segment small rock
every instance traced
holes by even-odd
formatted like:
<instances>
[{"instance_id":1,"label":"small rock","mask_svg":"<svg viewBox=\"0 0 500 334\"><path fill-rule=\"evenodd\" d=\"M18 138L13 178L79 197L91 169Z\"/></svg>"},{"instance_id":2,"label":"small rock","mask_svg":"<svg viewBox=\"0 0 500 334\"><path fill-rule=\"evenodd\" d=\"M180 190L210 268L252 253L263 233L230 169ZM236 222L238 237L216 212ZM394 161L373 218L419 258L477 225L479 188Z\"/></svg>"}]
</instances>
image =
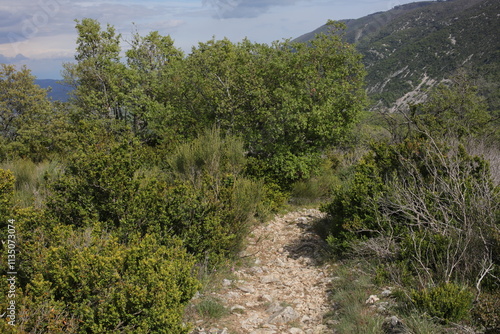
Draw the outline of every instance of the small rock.
<instances>
[{"instance_id":1,"label":"small rock","mask_svg":"<svg viewBox=\"0 0 500 334\"><path fill-rule=\"evenodd\" d=\"M370 295L368 299L367 299L365 303L368 304L374 304L378 301L381 300L375 295Z\"/></svg>"},{"instance_id":2,"label":"small rock","mask_svg":"<svg viewBox=\"0 0 500 334\"><path fill-rule=\"evenodd\" d=\"M289 306L274 314L269 318L268 323L273 324L285 324L290 322L296 320L299 316L295 310L291 307Z\"/></svg>"},{"instance_id":3,"label":"small rock","mask_svg":"<svg viewBox=\"0 0 500 334\"><path fill-rule=\"evenodd\" d=\"M273 314L279 312L283 310L283 308L280 304L279 302L274 302L266 309L266 313L271 314Z\"/></svg>"},{"instance_id":4,"label":"small rock","mask_svg":"<svg viewBox=\"0 0 500 334\"><path fill-rule=\"evenodd\" d=\"M225 298L229 300L236 299L234 298L239 298L240 294L238 292L230 291L226 294L225 293Z\"/></svg>"},{"instance_id":5,"label":"small rock","mask_svg":"<svg viewBox=\"0 0 500 334\"><path fill-rule=\"evenodd\" d=\"M384 290L381 294L380 293L381 297L389 297L392 293L392 291L388 289Z\"/></svg>"},{"instance_id":6,"label":"small rock","mask_svg":"<svg viewBox=\"0 0 500 334\"><path fill-rule=\"evenodd\" d=\"M254 293L255 291L255 289L253 287L249 286L240 285L239 287L238 285L238 289L242 291L242 292L249 293Z\"/></svg>"},{"instance_id":7,"label":"small rock","mask_svg":"<svg viewBox=\"0 0 500 334\"><path fill-rule=\"evenodd\" d=\"M263 294L265 295L261 295L258 299L259 301L263 301L271 303L273 300L272 296L271 296L267 294Z\"/></svg>"},{"instance_id":8,"label":"small rock","mask_svg":"<svg viewBox=\"0 0 500 334\"><path fill-rule=\"evenodd\" d=\"M405 325L395 316L392 316L385 319L382 325L382 329L385 334L402 334L407 333L407 330Z\"/></svg>"},{"instance_id":9,"label":"small rock","mask_svg":"<svg viewBox=\"0 0 500 334\"><path fill-rule=\"evenodd\" d=\"M379 305L377 308L377 313L382 314L386 313L387 311L386 307L382 305Z\"/></svg>"},{"instance_id":10,"label":"small rock","mask_svg":"<svg viewBox=\"0 0 500 334\"><path fill-rule=\"evenodd\" d=\"M269 329L264 329L260 328L262 329L257 329L249 333L252 334L275 334L276 332L276 331Z\"/></svg>"},{"instance_id":11,"label":"small rock","mask_svg":"<svg viewBox=\"0 0 500 334\"><path fill-rule=\"evenodd\" d=\"M304 331L302 329L298 328L294 328L296 327L292 328L289 331L290 334L304 334Z\"/></svg>"},{"instance_id":12,"label":"small rock","mask_svg":"<svg viewBox=\"0 0 500 334\"><path fill-rule=\"evenodd\" d=\"M299 223L303 223L303 224L307 223L308 219L305 217L299 217L295 220Z\"/></svg>"},{"instance_id":13,"label":"small rock","mask_svg":"<svg viewBox=\"0 0 500 334\"><path fill-rule=\"evenodd\" d=\"M311 318L309 316L305 315L301 318L301 323L307 324L307 323L311 322Z\"/></svg>"},{"instance_id":14,"label":"small rock","mask_svg":"<svg viewBox=\"0 0 500 334\"><path fill-rule=\"evenodd\" d=\"M328 327L325 325L319 325L314 328L314 334L321 334L328 330Z\"/></svg>"},{"instance_id":15,"label":"small rock","mask_svg":"<svg viewBox=\"0 0 500 334\"><path fill-rule=\"evenodd\" d=\"M278 258L275 263L276 263L277 266L284 267L286 266L286 262L285 264L281 259Z\"/></svg>"},{"instance_id":16,"label":"small rock","mask_svg":"<svg viewBox=\"0 0 500 334\"><path fill-rule=\"evenodd\" d=\"M279 282L279 279L274 275L266 275L268 276L263 276L261 279L261 283L266 284L275 282Z\"/></svg>"},{"instance_id":17,"label":"small rock","mask_svg":"<svg viewBox=\"0 0 500 334\"><path fill-rule=\"evenodd\" d=\"M260 267L254 267L250 269L250 272L255 275L262 274L264 272L262 268Z\"/></svg>"},{"instance_id":18,"label":"small rock","mask_svg":"<svg viewBox=\"0 0 500 334\"><path fill-rule=\"evenodd\" d=\"M223 286L227 287L231 285L232 283L232 281L227 279L223 279L223 283L222 281Z\"/></svg>"}]
</instances>

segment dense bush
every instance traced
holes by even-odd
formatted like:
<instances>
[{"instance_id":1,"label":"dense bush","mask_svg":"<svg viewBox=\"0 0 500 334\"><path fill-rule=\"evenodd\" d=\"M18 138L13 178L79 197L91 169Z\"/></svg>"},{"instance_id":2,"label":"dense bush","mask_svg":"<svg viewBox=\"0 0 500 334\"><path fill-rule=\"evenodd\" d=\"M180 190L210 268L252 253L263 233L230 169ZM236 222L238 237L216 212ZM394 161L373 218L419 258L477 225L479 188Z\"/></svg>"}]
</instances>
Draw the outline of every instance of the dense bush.
<instances>
[{"instance_id":1,"label":"dense bush","mask_svg":"<svg viewBox=\"0 0 500 334\"><path fill-rule=\"evenodd\" d=\"M0 215L3 217L8 217L8 213L11 212L13 191L14 191L15 179L12 172L8 170L0 169ZM5 223L3 220L2 225L3 227Z\"/></svg>"},{"instance_id":2,"label":"dense bush","mask_svg":"<svg viewBox=\"0 0 500 334\"><path fill-rule=\"evenodd\" d=\"M53 236L52 245L44 250L36 265L37 273L26 286L24 304L25 309L36 310L45 303L57 307L55 311L66 317L61 323L68 322L73 318L77 320L77 333L108 333L112 331L143 333L187 333L181 321L184 306L190 299L198 287L197 280L191 276L195 260L187 254L179 242L171 241L160 244L154 235L147 235L140 238L135 237L126 245L118 243L116 239L104 232L89 228L78 232L66 227L58 227ZM55 325L51 322L51 314L39 314L28 312L19 323L20 328L27 331L46 331L49 324Z\"/></svg>"},{"instance_id":3,"label":"dense bush","mask_svg":"<svg viewBox=\"0 0 500 334\"><path fill-rule=\"evenodd\" d=\"M119 57L119 36L111 25L102 30L97 20L85 19L76 24L79 35L77 42L76 64L67 64L65 77L75 88L75 103L86 118L117 119L128 125L141 140L149 145L174 145L183 139L194 139L207 128L217 126L224 133L241 135L247 155L256 159L247 170L258 176L266 176L283 187L290 187L294 181L307 178L314 166L318 153L333 143L343 140L357 120L367 99L362 88L364 73L359 56L353 46L344 43L333 24L331 33L318 35L309 45L284 41L269 45L253 43L247 40L237 43L224 39L199 43L186 58L168 36L162 36L154 32L145 37L135 35L131 43L132 48L126 53L127 64L121 63Z\"/></svg>"},{"instance_id":4,"label":"dense bush","mask_svg":"<svg viewBox=\"0 0 500 334\"><path fill-rule=\"evenodd\" d=\"M468 289L453 283L445 283L434 287L412 292L412 299L417 307L431 316L446 321L459 321L468 316L472 305L473 297L473 293Z\"/></svg>"},{"instance_id":5,"label":"dense bush","mask_svg":"<svg viewBox=\"0 0 500 334\"><path fill-rule=\"evenodd\" d=\"M322 208L330 215L325 225L331 235L327 239L336 253L349 251L359 255L370 256L383 265L380 272L393 283L413 288L420 287L413 295L416 306L436 317L453 321L460 320L471 307L471 290L475 289L477 295L483 288L498 291L498 280L495 269L499 262L495 252L499 245L497 237L498 233L499 196L498 187L493 185L487 163L484 159L469 155L461 145L456 147L420 139L397 144L377 144L357 165L351 181L335 193L332 201ZM467 293L455 287L459 285L468 287ZM484 318L490 314L485 310Z\"/></svg>"},{"instance_id":6,"label":"dense bush","mask_svg":"<svg viewBox=\"0 0 500 334\"><path fill-rule=\"evenodd\" d=\"M494 291L493 293L487 292L481 294L478 299L475 303L472 315L474 322L485 329L485 333L497 333L500 329L500 300L498 297L498 292Z\"/></svg>"},{"instance_id":7,"label":"dense bush","mask_svg":"<svg viewBox=\"0 0 500 334\"><path fill-rule=\"evenodd\" d=\"M257 217L264 217L267 212L267 191L262 181L247 179L241 174L246 161L241 140L231 136L223 137L218 130L213 129L193 141L180 145L165 157L160 168L145 163L139 158L143 155L141 147L127 141L106 144L102 143L84 153L78 153L69 158L63 173L54 180L51 186L51 195L47 204L49 214L62 224L68 224L78 227L88 227L100 222L122 240L126 241L131 233L155 233L167 239L174 235L182 239L186 248L201 262L208 260L212 265L238 251L249 225Z\"/></svg>"}]
</instances>

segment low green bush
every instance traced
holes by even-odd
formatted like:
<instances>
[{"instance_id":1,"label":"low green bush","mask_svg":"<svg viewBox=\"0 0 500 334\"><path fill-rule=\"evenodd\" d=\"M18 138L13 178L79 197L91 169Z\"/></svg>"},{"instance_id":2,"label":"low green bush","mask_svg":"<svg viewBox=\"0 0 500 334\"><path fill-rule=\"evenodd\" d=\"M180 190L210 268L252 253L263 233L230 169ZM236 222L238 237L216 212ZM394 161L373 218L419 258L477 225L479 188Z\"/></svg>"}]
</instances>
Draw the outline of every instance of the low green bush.
<instances>
[{"instance_id":1,"label":"low green bush","mask_svg":"<svg viewBox=\"0 0 500 334\"><path fill-rule=\"evenodd\" d=\"M36 265L37 273L25 287L24 306L27 312L19 324L26 331L46 332L49 326L56 325L51 318L51 313L41 314L36 313L44 303L52 307L62 322L59 330L64 331L63 322L68 324L72 318L77 320L77 333L107 333L115 331L141 333L187 333L189 329L181 322L184 308L200 285L193 276L194 258L187 253L180 242L173 240L160 244L155 235L146 235L142 237L133 237L127 245L120 244L115 238L97 228L77 231L65 226L55 228L51 246L42 251Z\"/></svg>"},{"instance_id":2,"label":"low green bush","mask_svg":"<svg viewBox=\"0 0 500 334\"><path fill-rule=\"evenodd\" d=\"M472 307L473 297L473 293L467 288L451 282L447 283L444 283L437 286L420 290L413 290L411 294L412 301L418 309L429 314L430 316L435 317L444 321L459 321L467 317Z\"/></svg>"}]
</instances>

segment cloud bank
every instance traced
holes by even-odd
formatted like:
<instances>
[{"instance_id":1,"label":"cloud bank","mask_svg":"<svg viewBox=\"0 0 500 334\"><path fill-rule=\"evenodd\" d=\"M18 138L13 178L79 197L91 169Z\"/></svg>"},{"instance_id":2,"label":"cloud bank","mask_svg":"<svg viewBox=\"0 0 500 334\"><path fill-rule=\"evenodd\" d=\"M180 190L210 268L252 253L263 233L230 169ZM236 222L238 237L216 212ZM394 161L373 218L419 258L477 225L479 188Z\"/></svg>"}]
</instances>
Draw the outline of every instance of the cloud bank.
<instances>
[{"instance_id":1,"label":"cloud bank","mask_svg":"<svg viewBox=\"0 0 500 334\"><path fill-rule=\"evenodd\" d=\"M221 18L255 18L268 11L271 7L282 6L290 6L299 1L293 0L203 0L203 3L210 6L215 9L214 17Z\"/></svg>"}]
</instances>

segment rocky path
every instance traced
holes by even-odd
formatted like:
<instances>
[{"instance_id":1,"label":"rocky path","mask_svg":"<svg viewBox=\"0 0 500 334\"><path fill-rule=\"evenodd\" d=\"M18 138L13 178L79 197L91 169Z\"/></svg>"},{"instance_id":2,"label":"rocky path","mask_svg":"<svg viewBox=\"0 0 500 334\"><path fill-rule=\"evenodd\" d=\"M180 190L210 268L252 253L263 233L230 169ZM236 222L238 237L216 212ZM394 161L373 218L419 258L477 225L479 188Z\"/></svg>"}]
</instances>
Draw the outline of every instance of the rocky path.
<instances>
[{"instance_id":1,"label":"rocky path","mask_svg":"<svg viewBox=\"0 0 500 334\"><path fill-rule=\"evenodd\" d=\"M314 334L328 332L326 327L322 322L323 316L328 310L328 288L331 281L328 272L328 266L320 263L325 246L323 242L312 230L312 222L322 217L322 213L314 209L304 209L304 210L279 216L267 223L256 227L249 237L247 249L240 256L250 258L250 265L235 272L235 280L224 279L220 290L213 296L221 301L230 313L210 325L203 320L196 321L197 328L191 334L215 333L222 334L240 333L263 334L299 333Z\"/></svg>"}]
</instances>

